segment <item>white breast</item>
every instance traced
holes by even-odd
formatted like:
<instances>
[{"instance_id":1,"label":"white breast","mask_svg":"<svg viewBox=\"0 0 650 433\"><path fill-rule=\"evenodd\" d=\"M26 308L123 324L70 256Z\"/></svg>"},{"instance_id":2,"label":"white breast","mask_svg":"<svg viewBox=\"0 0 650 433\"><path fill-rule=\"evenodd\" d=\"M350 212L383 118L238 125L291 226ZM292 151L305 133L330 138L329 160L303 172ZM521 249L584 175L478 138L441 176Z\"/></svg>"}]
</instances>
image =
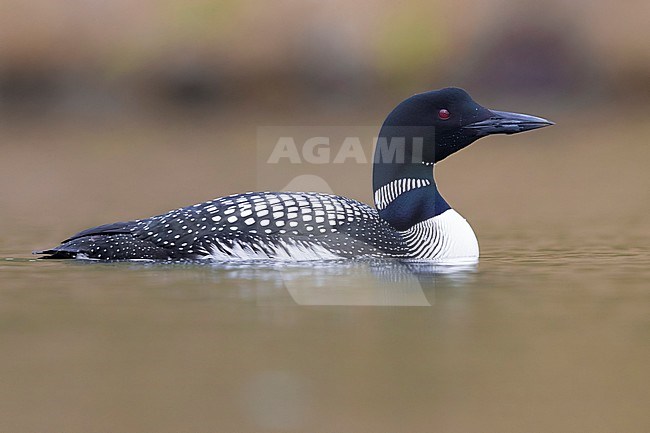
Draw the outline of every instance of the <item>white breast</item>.
<instances>
[{"instance_id":1,"label":"white breast","mask_svg":"<svg viewBox=\"0 0 650 433\"><path fill-rule=\"evenodd\" d=\"M477 262L479 255L479 248L477 239L469 223L458 213L454 209L449 209L441 214L419 223L405 231L401 232L409 249L409 258L416 260L429 260L459 262Z\"/></svg>"}]
</instances>

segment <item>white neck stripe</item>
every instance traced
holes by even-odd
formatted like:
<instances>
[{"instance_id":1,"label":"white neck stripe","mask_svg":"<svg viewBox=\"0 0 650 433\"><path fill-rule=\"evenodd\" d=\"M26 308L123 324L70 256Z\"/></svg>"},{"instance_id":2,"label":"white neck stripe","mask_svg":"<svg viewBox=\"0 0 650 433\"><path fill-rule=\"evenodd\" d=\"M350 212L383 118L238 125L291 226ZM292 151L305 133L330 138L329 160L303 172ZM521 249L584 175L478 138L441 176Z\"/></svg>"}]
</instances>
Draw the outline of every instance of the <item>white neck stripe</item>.
<instances>
[{"instance_id":1,"label":"white neck stripe","mask_svg":"<svg viewBox=\"0 0 650 433\"><path fill-rule=\"evenodd\" d=\"M406 192L417 188L429 186L431 182L427 179L420 179L404 178L395 180L381 187L375 192L374 197L375 204L378 210L381 210L385 208L400 195Z\"/></svg>"}]
</instances>

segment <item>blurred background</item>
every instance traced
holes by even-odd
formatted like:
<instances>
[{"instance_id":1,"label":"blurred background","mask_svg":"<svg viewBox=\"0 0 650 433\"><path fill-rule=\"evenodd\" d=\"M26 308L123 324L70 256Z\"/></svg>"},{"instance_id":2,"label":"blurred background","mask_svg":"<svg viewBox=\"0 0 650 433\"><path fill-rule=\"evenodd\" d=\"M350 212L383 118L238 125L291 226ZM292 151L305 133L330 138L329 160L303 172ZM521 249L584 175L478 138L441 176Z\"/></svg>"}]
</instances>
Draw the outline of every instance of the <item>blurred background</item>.
<instances>
[{"instance_id":1,"label":"blurred background","mask_svg":"<svg viewBox=\"0 0 650 433\"><path fill-rule=\"evenodd\" d=\"M0 430L13 432L168 431L293 431L600 432L648 432L648 297L650 185L650 2L643 0L442 1L242 0L1 0L0 5L0 260ZM543 116L557 125L522 135L487 137L435 167L442 195L473 225L481 245L480 272L465 279L438 279L424 292L433 306L423 309L297 307L283 287L283 273L260 270L125 266L27 261L32 250L50 247L81 229L109 222L145 217L231 193L282 188L286 181L258 168L258 130L266 126L377 126L398 102L415 93L453 85L463 87L484 107ZM371 203L371 165L328 165L318 170L336 193ZM331 279L354 291L356 270L343 271ZM306 280L331 281L307 270Z\"/></svg>"},{"instance_id":2,"label":"blurred background","mask_svg":"<svg viewBox=\"0 0 650 433\"><path fill-rule=\"evenodd\" d=\"M209 111L233 104L276 107L311 104L354 104L362 108L378 98L394 99L421 90L453 83L471 88L474 93L507 98L517 95L550 101L563 97L578 103L588 98L647 102L650 64L647 2L634 0L623 8L606 1L541 1L516 3L492 0L476 5L471 2L413 1L397 4L386 1L361 2L285 0L269 6L250 1L142 1L136 5L125 0L103 1L45 1L22 2L7 0L2 3L0 61L0 88L4 112L36 117L47 113L108 115L127 110L131 112L167 109Z\"/></svg>"},{"instance_id":3,"label":"blurred background","mask_svg":"<svg viewBox=\"0 0 650 433\"><path fill-rule=\"evenodd\" d=\"M0 180L0 215L4 224L44 229L37 245L22 238L10 242L20 251L58 240L71 230L106 221L143 216L229 193L281 186L257 177L246 156L256 151L256 127L267 125L379 125L388 111L398 102L416 92L453 85L465 88L482 104L492 108L536 114L556 121L558 126L527 136L490 138L439 167L440 184L448 199L480 227L530 221L555 227L558 221L574 221L577 226L603 218L631 223L648 214L648 124L645 119L650 98L650 3L636 0L621 7L606 1L471 2L467 1L360 2L287 0L271 3L232 0L158 1L4 1L0 6ZM370 202L369 166L334 179L334 191ZM522 209L517 200L528 195L532 200Z\"/></svg>"}]
</instances>

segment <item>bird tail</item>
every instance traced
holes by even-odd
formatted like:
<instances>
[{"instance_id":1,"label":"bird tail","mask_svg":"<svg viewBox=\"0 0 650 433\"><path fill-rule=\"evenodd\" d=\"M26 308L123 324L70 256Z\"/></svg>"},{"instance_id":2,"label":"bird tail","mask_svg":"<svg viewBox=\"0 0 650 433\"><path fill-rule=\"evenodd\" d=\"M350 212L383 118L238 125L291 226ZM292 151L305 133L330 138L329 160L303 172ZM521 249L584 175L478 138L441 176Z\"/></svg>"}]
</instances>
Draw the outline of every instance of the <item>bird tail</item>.
<instances>
[{"instance_id":1,"label":"bird tail","mask_svg":"<svg viewBox=\"0 0 650 433\"><path fill-rule=\"evenodd\" d=\"M173 258L169 250L156 245L149 240L140 239L130 234L101 234L80 237L65 241L59 246L49 249L34 251L34 254L43 254L45 259L75 259L120 260L148 259L153 260L165 260Z\"/></svg>"},{"instance_id":2,"label":"bird tail","mask_svg":"<svg viewBox=\"0 0 650 433\"><path fill-rule=\"evenodd\" d=\"M32 254L45 255L44 259L69 259L73 258L86 259L111 260L154 259L170 259L170 251L161 247L148 240L139 238L130 232L134 222L118 222L88 229L78 233L64 241L60 245L53 248L35 251Z\"/></svg>"}]
</instances>

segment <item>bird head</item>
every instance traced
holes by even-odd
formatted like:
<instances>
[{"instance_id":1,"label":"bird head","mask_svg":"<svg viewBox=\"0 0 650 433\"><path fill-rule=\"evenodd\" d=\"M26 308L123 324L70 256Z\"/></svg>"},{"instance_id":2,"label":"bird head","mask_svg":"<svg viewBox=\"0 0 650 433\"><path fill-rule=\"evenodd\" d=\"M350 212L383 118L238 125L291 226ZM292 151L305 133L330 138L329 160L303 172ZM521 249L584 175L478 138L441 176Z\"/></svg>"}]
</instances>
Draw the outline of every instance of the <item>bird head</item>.
<instances>
[{"instance_id":1,"label":"bird head","mask_svg":"<svg viewBox=\"0 0 650 433\"><path fill-rule=\"evenodd\" d=\"M417 94L401 102L387 117L382 127L379 138L390 146L390 142L405 143L406 161L410 159L414 162L419 158L424 164L433 164L468 146L481 137L494 134L513 134L552 125L554 123L542 118L529 115L488 109L475 102L467 92L459 88L445 88L443 89Z\"/></svg>"}]
</instances>

